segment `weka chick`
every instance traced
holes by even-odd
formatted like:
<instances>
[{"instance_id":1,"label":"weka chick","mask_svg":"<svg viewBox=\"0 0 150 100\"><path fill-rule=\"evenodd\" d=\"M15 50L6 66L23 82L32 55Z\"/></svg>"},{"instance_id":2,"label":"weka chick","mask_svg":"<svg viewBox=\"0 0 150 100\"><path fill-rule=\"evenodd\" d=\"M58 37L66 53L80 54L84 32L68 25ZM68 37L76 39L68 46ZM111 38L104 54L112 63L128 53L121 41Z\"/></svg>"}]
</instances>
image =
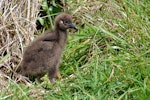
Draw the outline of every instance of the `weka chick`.
<instances>
[{"instance_id":1,"label":"weka chick","mask_svg":"<svg viewBox=\"0 0 150 100\"><path fill-rule=\"evenodd\" d=\"M34 77L40 80L40 79L44 74L48 73L49 78L51 83L55 82L54 81L54 77L61 78L61 76L59 72L59 64L61 56L62 51L65 45L67 37L67 29L72 28L73 28L76 30L77 30L76 26L72 23L72 19L70 15L65 13L62 13L55 18L55 22L54 23L55 27L54 30L50 31L51 30L46 31L45 33L32 43L31 44L31 45L27 47L24 53L23 58L21 65L21 71L22 75L32 78Z\"/></svg>"}]
</instances>

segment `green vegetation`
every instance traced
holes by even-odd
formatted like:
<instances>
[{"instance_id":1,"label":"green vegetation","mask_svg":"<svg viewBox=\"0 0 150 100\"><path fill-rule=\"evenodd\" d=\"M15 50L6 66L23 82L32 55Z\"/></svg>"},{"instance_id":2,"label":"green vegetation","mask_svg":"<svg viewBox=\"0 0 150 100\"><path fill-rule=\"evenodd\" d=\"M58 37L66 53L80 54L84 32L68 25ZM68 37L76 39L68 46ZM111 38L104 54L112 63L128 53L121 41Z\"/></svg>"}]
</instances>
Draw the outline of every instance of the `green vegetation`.
<instances>
[{"instance_id":1,"label":"green vegetation","mask_svg":"<svg viewBox=\"0 0 150 100\"><path fill-rule=\"evenodd\" d=\"M78 2L75 0L68 0L68 4L70 12L72 12L76 22L79 27L79 31L74 34L70 34L62 58L62 62L60 68L63 79L61 81L57 80L56 84L49 84L46 76L42 79L46 80L40 84L33 83L32 86L25 86L24 84L20 84L14 83L12 79L8 83L7 89L0 93L0 100L6 99L15 100L37 99L52 100L117 100L148 100L150 96L150 12L150 0L109 0L106 2L102 2L106 0L102 0L98 1L90 0L87 2L82 1ZM48 88L46 91L41 86Z\"/></svg>"},{"instance_id":2,"label":"green vegetation","mask_svg":"<svg viewBox=\"0 0 150 100\"><path fill-rule=\"evenodd\" d=\"M40 27L49 28L53 28L54 27L53 24L54 16L55 16L60 12L61 12L62 9L60 4L59 3L61 3L62 2L58 2L58 3L57 5L56 2L58 0L41 0L42 2L42 6L41 4L39 15L37 24L37 28L42 28Z\"/></svg>"}]
</instances>

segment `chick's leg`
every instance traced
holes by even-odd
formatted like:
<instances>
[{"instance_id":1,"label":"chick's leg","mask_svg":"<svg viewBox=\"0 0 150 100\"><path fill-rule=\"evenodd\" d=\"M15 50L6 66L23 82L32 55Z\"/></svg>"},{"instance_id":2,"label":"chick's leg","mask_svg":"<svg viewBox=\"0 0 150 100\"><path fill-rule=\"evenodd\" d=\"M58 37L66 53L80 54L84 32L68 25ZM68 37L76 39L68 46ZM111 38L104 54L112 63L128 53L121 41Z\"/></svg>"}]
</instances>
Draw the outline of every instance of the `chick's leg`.
<instances>
[{"instance_id":1,"label":"chick's leg","mask_svg":"<svg viewBox=\"0 0 150 100\"><path fill-rule=\"evenodd\" d=\"M54 78L56 73L56 66L52 66L54 67L50 68L48 74L50 82L53 83L55 82Z\"/></svg>"},{"instance_id":2,"label":"chick's leg","mask_svg":"<svg viewBox=\"0 0 150 100\"><path fill-rule=\"evenodd\" d=\"M62 78L59 70L59 66L60 62L58 62L56 66L56 73L55 77L59 79L61 79Z\"/></svg>"}]
</instances>

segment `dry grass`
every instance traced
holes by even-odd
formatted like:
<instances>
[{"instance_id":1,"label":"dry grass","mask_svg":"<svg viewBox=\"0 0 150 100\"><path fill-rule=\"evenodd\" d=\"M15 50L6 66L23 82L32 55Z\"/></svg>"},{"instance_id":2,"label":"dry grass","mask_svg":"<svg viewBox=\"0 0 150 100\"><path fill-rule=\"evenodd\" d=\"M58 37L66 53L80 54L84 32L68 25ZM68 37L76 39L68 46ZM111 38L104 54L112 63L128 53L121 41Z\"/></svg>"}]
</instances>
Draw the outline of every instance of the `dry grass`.
<instances>
[{"instance_id":1,"label":"dry grass","mask_svg":"<svg viewBox=\"0 0 150 100\"><path fill-rule=\"evenodd\" d=\"M32 39L33 41L35 30L36 32L36 23L38 11L38 7L39 5L38 0L0 0L0 77L1 75L0 80L1 80L0 87L3 86L7 86L7 80L13 79L14 82L21 81L27 82L25 79L16 74L16 71L20 65L20 62L22 58L23 49L24 45L25 45L29 44Z\"/></svg>"},{"instance_id":2,"label":"dry grass","mask_svg":"<svg viewBox=\"0 0 150 100\"><path fill-rule=\"evenodd\" d=\"M96 0L85 0L81 2L82 1L78 0L75 2L69 2L68 0L68 4L66 8L65 7L65 11L71 11L75 18L77 22L75 23L80 24L81 28L83 24L88 23L89 23L95 26L99 25L99 22L101 22L101 26L106 26L110 29L114 29L116 26L117 25L113 24L113 21L112 20L116 18L119 19L124 19L122 18L126 17L123 12L119 11L123 8L120 8L124 5L119 6L114 3L113 4L111 0L109 0L104 2L103 0L98 1ZM104 17L107 16L107 18ZM114 18L111 17L113 16Z\"/></svg>"}]
</instances>

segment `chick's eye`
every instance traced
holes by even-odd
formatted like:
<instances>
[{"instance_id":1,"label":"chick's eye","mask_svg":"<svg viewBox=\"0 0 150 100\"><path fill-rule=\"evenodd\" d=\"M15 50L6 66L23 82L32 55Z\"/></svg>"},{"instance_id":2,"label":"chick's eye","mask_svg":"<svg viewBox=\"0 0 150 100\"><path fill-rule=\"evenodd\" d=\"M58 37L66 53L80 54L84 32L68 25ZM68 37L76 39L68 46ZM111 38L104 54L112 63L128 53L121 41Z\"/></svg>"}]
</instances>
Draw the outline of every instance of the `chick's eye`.
<instances>
[{"instance_id":1,"label":"chick's eye","mask_svg":"<svg viewBox=\"0 0 150 100\"><path fill-rule=\"evenodd\" d=\"M64 24L68 24L70 22L66 20L65 22L64 20Z\"/></svg>"}]
</instances>

